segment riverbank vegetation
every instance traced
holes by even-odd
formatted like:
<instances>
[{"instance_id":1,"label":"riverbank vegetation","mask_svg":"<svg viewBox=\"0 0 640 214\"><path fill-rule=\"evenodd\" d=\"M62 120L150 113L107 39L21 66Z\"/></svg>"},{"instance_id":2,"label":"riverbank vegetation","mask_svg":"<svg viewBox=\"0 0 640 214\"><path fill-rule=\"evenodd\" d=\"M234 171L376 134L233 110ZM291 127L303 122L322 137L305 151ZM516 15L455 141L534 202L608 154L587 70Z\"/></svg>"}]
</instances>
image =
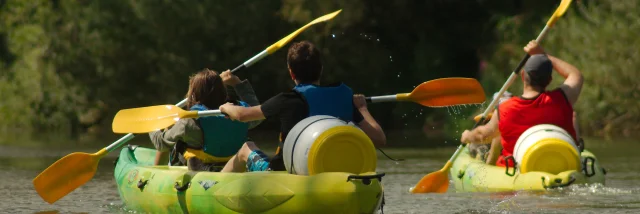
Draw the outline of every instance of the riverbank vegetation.
<instances>
[{"instance_id":1,"label":"riverbank vegetation","mask_svg":"<svg viewBox=\"0 0 640 214\"><path fill-rule=\"evenodd\" d=\"M409 92L421 82L442 77L471 77L480 79L490 101L491 95L499 89L522 56L522 47L537 36L559 1L551 0L485 1L342 1L131 1L122 0L100 1L38 1L0 0L0 126L0 133L29 135L48 132L71 136L110 134L111 119L119 109L152 105L175 103L186 94L188 76L205 67L220 71L235 67L279 39L318 16L340 9L342 13L332 21L312 27L295 39L316 42L323 52L325 65L323 82L344 81L358 93L369 95L382 95ZM594 136L637 136L640 130L640 85L637 81L640 62L637 34L640 30L640 1L575 1L569 11L549 33L543 44L548 52L573 64L583 71L586 80L582 95L576 107L583 133ZM419 143L427 139L457 139L461 129L471 127L470 117L479 112L478 106L443 109L431 109L408 103L371 104L372 113L393 138ZM237 75L250 80L261 101L294 86L286 73L285 48ZM277 130L275 121L268 121L258 128L264 131ZM517 94L521 85L517 81L509 90ZM554 85L558 85L560 77L555 75Z\"/></svg>"}]
</instances>

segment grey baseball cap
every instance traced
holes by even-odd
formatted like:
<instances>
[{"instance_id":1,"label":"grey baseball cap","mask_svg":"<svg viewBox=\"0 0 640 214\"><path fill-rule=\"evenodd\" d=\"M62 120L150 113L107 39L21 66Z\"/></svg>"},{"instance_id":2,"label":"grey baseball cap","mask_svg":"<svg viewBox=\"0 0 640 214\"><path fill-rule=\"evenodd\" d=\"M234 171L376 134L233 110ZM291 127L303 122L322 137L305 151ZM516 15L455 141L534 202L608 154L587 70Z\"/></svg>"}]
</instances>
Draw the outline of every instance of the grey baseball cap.
<instances>
[{"instance_id":1,"label":"grey baseball cap","mask_svg":"<svg viewBox=\"0 0 640 214\"><path fill-rule=\"evenodd\" d=\"M544 54L535 54L530 57L524 66L524 71L529 75L532 85L546 85L550 81L553 65L549 58Z\"/></svg>"}]
</instances>

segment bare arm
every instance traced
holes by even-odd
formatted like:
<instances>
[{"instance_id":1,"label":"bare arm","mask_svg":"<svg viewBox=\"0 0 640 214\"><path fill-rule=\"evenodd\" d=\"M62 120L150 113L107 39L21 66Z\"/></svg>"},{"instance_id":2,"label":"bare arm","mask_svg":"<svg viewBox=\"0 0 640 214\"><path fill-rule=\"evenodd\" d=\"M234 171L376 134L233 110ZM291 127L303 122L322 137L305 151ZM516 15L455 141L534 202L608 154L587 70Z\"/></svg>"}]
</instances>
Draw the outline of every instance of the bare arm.
<instances>
[{"instance_id":1,"label":"bare arm","mask_svg":"<svg viewBox=\"0 0 640 214\"><path fill-rule=\"evenodd\" d=\"M551 60L554 70L556 70L560 76L566 79L559 88L564 92L570 104L573 106L576 102L580 94L584 79L582 74L577 68L570 64L562 60L548 54L547 53L547 57ZM535 41L530 41L528 45L524 49L527 53L531 55L538 54L546 54L541 46Z\"/></svg>"},{"instance_id":2,"label":"bare arm","mask_svg":"<svg viewBox=\"0 0 640 214\"><path fill-rule=\"evenodd\" d=\"M369 112L366 105L366 101L363 95L354 95L354 105L362 115L363 119L358 125L371 139L376 146L382 146L386 144L386 136L384 132L380 126L375 120Z\"/></svg>"},{"instance_id":3,"label":"bare arm","mask_svg":"<svg viewBox=\"0 0 640 214\"><path fill-rule=\"evenodd\" d=\"M240 106L236 106L230 103L223 104L219 109L223 113L227 114L230 119L239 121L244 122L259 120L264 120L265 118L260 106L244 107Z\"/></svg>"},{"instance_id":4,"label":"bare arm","mask_svg":"<svg viewBox=\"0 0 640 214\"><path fill-rule=\"evenodd\" d=\"M498 117L497 110L494 110L493 115L494 115L487 124L479 126L472 130L471 131L467 130L464 131L461 137L461 143L492 143L489 139L499 134L498 127Z\"/></svg>"},{"instance_id":5,"label":"bare arm","mask_svg":"<svg viewBox=\"0 0 640 214\"><path fill-rule=\"evenodd\" d=\"M559 88L564 91L565 95L566 95L568 100L572 106L575 104L580 94L584 80L582 73L574 66L562 60L557 58L550 55L547 55L551 61L555 70L556 70L558 74L562 76L565 80Z\"/></svg>"},{"instance_id":6,"label":"bare arm","mask_svg":"<svg viewBox=\"0 0 640 214\"><path fill-rule=\"evenodd\" d=\"M248 80L239 81L241 80L228 70L220 74L224 84L227 85L232 86L234 90L241 100L245 102L250 106L256 106L260 105L254 90ZM254 120L246 122L249 124L249 130L259 125L263 120Z\"/></svg>"},{"instance_id":7,"label":"bare arm","mask_svg":"<svg viewBox=\"0 0 640 214\"><path fill-rule=\"evenodd\" d=\"M238 93L237 94L240 98L242 100L251 106L259 106L260 104L250 83L246 80L234 86L234 90ZM246 121L249 125L249 129L252 129L259 125L263 121L265 120L262 119L258 119L260 120L256 120Z\"/></svg>"},{"instance_id":8,"label":"bare arm","mask_svg":"<svg viewBox=\"0 0 640 214\"><path fill-rule=\"evenodd\" d=\"M370 114L368 111L369 110L365 108L363 109L359 109L360 113L364 116L364 120L359 123L358 125L371 139L374 144L378 146L382 146L386 144L386 136L384 132L377 122L375 120Z\"/></svg>"}]
</instances>

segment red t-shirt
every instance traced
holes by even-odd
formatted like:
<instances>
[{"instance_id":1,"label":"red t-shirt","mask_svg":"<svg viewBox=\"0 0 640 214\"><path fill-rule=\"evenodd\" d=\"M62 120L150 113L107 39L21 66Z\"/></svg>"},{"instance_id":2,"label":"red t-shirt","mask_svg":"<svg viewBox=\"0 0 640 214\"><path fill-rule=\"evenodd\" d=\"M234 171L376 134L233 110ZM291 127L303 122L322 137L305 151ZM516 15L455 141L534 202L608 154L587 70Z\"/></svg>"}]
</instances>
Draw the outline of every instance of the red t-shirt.
<instances>
[{"instance_id":1,"label":"red t-shirt","mask_svg":"<svg viewBox=\"0 0 640 214\"><path fill-rule=\"evenodd\" d=\"M504 157L513 155L514 148L519 137L528 129L536 125L543 124L551 124L563 128L576 140L576 133L573 124L573 109L566 96L562 90L558 88L552 91L547 91L542 93L537 97L529 99L518 97L513 97L498 106L499 123L499 130L502 138L501 143L503 147L501 155L496 164L498 166L505 166ZM513 164L510 160L508 165L513 166Z\"/></svg>"}]
</instances>

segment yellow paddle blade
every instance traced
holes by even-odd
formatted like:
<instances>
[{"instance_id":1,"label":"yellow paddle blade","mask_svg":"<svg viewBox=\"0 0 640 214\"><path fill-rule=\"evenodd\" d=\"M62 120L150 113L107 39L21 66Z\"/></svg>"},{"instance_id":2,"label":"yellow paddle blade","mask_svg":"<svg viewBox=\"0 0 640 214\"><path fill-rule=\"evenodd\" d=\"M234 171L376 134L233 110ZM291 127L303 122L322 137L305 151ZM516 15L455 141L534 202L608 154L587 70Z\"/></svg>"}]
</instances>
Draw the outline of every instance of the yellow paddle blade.
<instances>
[{"instance_id":1,"label":"yellow paddle blade","mask_svg":"<svg viewBox=\"0 0 640 214\"><path fill-rule=\"evenodd\" d=\"M173 105L156 105L158 106L153 106L120 110L115 116L112 125L113 133L146 133L166 128L174 124L181 118L193 117L193 113L197 116L197 112L190 112L185 111L178 107Z\"/></svg>"},{"instance_id":2,"label":"yellow paddle blade","mask_svg":"<svg viewBox=\"0 0 640 214\"><path fill-rule=\"evenodd\" d=\"M573 0L562 0L560 4L550 19L547 23L547 26L552 27L558 19L562 16L563 16L569 7L572 1Z\"/></svg>"},{"instance_id":3,"label":"yellow paddle blade","mask_svg":"<svg viewBox=\"0 0 640 214\"><path fill-rule=\"evenodd\" d=\"M410 94L397 94L397 100L401 100L412 101L428 107L440 107L467 104L479 104L484 102L486 98L484 90L478 81L472 78L443 78L425 82L416 87Z\"/></svg>"},{"instance_id":4,"label":"yellow paddle blade","mask_svg":"<svg viewBox=\"0 0 640 214\"><path fill-rule=\"evenodd\" d=\"M320 17L314 20L287 36L270 46L266 49L268 54L271 54L282 47L288 43L295 37L310 26L318 23L326 21L332 19L336 16L342 11L340 10L334 12Z\"/></svg>"},{"instance_id":5,"label":"yellow paddle blade","mask_svg":"<svg viewBox=\"0 0 640 214\"><path fill-rule=\"evenodd\" d=\"M449 186L448 170L449 171L451 165L449 161L443 169L426 175L411 189L411 193L446 193Z\"/></svg>"},{"instance_id":6,"label":"yellow paddle blade","mask_svg":"<svg viewBox=\"0 0 640 214\"><path fill-rule=\"evenodd\" d=\"M88 181L94 176L100 159L107 154L106 149L103 149L98 152L93 154L83 153L78 152L70 154L57 161L42 172L33 180L34 187L38 194L47 202L51 204L63 197Z\"/></svg>"}]
</instances>

